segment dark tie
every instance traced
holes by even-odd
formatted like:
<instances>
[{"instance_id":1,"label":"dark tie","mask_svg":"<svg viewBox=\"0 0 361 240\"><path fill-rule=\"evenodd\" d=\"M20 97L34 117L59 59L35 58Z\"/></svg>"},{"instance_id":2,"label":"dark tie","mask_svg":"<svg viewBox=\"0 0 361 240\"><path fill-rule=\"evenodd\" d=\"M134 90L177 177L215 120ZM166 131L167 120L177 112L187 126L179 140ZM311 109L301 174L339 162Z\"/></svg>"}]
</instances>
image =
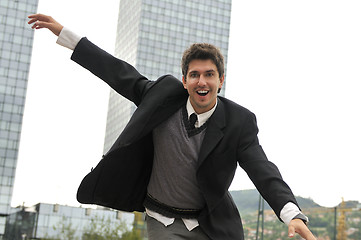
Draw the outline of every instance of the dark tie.
<instances>
[{"instance_id":1,"label":"dark tie","mask_svg":"<svg viewBox=\"0 0 361 240\"><path fill-rule=\"evenodd\" d=\"M193 112L190 116L189 120L191 128L192 129L196 128L195 127L195 124L197 120L197 115L194 113Z\"/></svg>"}]
</instances>

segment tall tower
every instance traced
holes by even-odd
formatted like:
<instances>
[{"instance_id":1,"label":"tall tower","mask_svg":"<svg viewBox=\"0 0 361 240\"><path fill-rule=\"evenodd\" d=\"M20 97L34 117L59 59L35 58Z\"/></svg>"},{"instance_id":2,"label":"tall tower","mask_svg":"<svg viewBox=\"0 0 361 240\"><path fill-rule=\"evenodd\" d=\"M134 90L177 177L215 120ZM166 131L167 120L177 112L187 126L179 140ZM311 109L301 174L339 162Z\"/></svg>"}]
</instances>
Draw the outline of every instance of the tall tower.
<instances>
[{"instance_id":1,"label":"tall tower","mask_svg":"<svg viewBox=\"0 0 361 240\"><path fill-rule=\"evenodd\" d=\"M120 4L115 52L115 56L124 60L133 65L138 71L149 79L154 80L165 74L171 74L177 77L181 80L182 77L180 64L183 51L193 43L198 42L205 42L213 44L219 47L225 58L225 63L227 62L231 9L231 0L219 0L209 1L203 0L197 1L193 0L122 0ZM115 91L111 90L109 102L105 141L104 146L104 152L107 152L127 123L135 109L135 105L117 94ZM220 94L224 96L225 83Z\"/></svg>"},{"instance_id":2,"label":"tall tower","mask_svg":"<svg viewBox=\"0 0 361 240\"><path fill-rule=\"evenodd\" d=\"M22 124L23 113L26 93L29 68L32 50L33 38L33 30L27 26L27 15L37 12L38 0L1 0L0 3L0 240L4 232L6 217L9 213L13 189L14 180L17 161L18 149Z\"/></svg>"}]
</instances>

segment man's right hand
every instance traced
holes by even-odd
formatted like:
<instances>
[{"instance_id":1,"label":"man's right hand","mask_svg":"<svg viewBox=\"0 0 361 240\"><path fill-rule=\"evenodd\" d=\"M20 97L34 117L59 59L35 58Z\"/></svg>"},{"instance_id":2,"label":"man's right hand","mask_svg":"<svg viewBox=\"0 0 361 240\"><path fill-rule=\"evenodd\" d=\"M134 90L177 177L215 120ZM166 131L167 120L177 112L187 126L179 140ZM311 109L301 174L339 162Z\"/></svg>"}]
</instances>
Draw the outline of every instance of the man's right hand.
<instances>
[{"instance_id":1,"label":"man's right hand","mask_svg":"<svg viewBox=\"0 0 361 240\"><path fill-rule=\"evenodd\" d=\"M42 14L34 14L27 17L31 20L29 20L28 24L33 24L32 27L33 29L37 29L46 28L53 32L56 36L59 36L60 33L63 28L63 26L56 21L50 16L49 16Z\"/></svg>"}]
</instances>

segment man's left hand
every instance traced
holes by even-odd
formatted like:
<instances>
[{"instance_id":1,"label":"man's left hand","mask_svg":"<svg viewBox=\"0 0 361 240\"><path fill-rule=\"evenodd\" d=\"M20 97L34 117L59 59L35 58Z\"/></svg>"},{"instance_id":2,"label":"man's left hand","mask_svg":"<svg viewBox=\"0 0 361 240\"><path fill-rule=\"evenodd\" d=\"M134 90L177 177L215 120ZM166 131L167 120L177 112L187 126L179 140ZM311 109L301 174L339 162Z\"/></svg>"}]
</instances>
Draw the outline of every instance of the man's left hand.
<instances>
[{"instance_id":1,"label":"man's left hand","mask_svg":"<svg viewBox=\"0 0 361 240\"><path fill-rule=\"evenodd\" d=\"M303 239L308 240L317 240L315 236L312 233L304 222L300 219L292 219L288 226L288 236L291 238L295 236L295 233L298 233Z\"/></svg>"}]
</instances>

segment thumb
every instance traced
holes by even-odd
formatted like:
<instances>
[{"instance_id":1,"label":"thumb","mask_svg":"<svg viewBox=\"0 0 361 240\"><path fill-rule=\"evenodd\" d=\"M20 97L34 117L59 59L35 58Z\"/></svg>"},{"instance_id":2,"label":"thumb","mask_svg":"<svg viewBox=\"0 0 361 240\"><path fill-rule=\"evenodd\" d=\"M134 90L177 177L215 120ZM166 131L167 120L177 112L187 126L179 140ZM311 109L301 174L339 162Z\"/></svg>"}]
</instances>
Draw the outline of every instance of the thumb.
<instances>
[{"instance_id":1,"label":"thumb","mask_svg":"<svg viewBox=\"0 0 361 240\"><path fill-rule=\"evenodd\" d=\"M294 226L290 224L288 228L288 237L291 238L295 236L295 227Z\"/></svg>"}]
</instances>

